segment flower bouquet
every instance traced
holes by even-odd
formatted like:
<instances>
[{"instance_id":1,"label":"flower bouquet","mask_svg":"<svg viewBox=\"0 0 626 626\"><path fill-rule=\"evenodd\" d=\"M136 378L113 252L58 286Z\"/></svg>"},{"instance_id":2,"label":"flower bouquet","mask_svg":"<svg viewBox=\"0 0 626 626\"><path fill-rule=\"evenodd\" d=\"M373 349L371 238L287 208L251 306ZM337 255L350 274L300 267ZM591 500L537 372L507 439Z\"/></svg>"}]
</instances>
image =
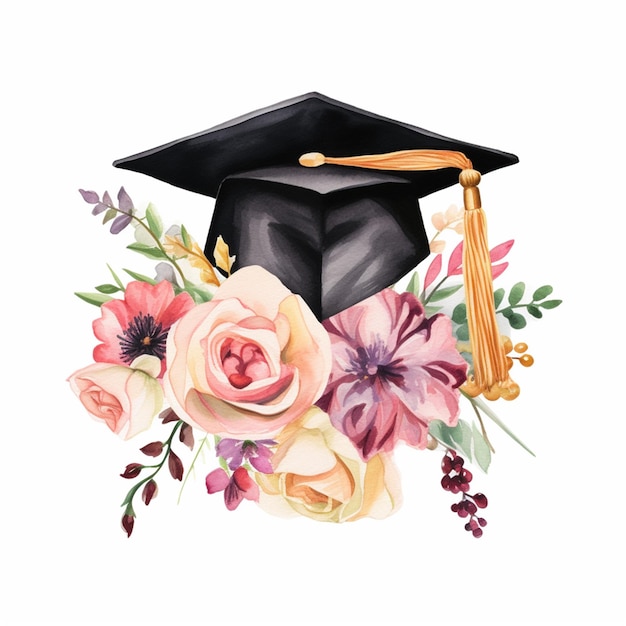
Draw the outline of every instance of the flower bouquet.
<instances>
[{"instance_id":1,"label":"flower bouquet","mask_svg":"<svg viewBox=\"0 0 626 626\"><path fill-rule=\"evenodd\" d=\"M462 211L454 207L432 216L434 231L422 278L413 271L405 288L393 285L320 322L300 295L291 292L277 277L256 264L232 271L237 253L219 236L210 260L182 224L165 228L153 204L140 214L123 187L114 203L110 195L81 190L80 194L115 235L134 226L134 241L127 247L157 263L151 277L125 268L123 278L109 266L112 281L96 286L95 292L75 294L99 310L93 325L95 361L70 375L69 384L90 415L124 440L143 435L149 440L139 448L142 460L129 463L120 475L133 484L123 501L122 527L129 537L133 530L140 498L146 506L158 495L158 483L170 476L183 484L195 471L204 473L207 494L222 493L227 510L233 511L246 499L279 516L302 515L315 520L338 522L387 517L401 505L400 479L392 455L401 443L432 455L442 469L441 486L457 498L450 509L465 521L465 529L476 538L483 534L487 496L473 490L469 462L487 473L493 451L486 426L499 427L532 454L490 407L489 393L476 387L466 305L462 295L463 242L458 244L444 262L444 233L463 233ZM492 291L500 328L523 329L529 316L539 318L562 302L551 298L552 287L546 284L528 292L523 282ZM508 368L534 364L526 344L501 337ZM491 275L496 280L507 268L506 256L514 243L510 240L490 249ZM211 449L216 459L207 467L199 467L203 451ZM167 437L150 435L169 424Z\"/></svg>"}]
</instances>

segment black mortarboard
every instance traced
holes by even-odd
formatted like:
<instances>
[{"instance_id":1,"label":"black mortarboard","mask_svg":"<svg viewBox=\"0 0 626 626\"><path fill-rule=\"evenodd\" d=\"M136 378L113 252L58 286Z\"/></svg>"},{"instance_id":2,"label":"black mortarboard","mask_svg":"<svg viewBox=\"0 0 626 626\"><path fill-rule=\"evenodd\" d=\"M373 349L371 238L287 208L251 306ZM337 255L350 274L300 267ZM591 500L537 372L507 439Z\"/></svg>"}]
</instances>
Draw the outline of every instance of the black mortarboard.
<instances>
[{"instance_id":1,"label":"black mortarboard","mask_svg":"<svg viewBox=\"0 0 626 626\"><path fill-rule=\"evenodd\" d=\"M461 151L482 174L518 162L518 158L511 154L447 138L419 128L370 113L314 92L256 111L188 137L115 162L114 166L146 174L188 190L217 198L205 251L210 259L220 234L236 256L235 268L258 264L277 276L292 291L301 295L320 319L325 319L394 283L430 253L417 199L459 182L458 170L446 165L433 171L386 171L366 169L370 166L348 167L333 164L311 170L298 164L301 154L316 151L332 155L367 155L408 150Z\"/></svg>"}]
</instances>

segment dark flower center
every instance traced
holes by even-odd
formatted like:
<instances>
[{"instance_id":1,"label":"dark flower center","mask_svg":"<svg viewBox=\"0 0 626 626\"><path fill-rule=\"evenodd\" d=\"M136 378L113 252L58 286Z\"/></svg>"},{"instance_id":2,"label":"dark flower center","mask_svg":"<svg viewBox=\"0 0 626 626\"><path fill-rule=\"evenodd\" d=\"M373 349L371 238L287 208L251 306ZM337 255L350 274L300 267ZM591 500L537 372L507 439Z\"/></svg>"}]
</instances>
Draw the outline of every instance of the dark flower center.
<instances>
[{"instance_id":1,"label":"dark flower center","mask_svg":"<svg viewBox=\"0 0 626 626\"><path fill-rule=\"evenodd\" d=\"M139 313L129 324L122 334L117 336L120 341L120 358L126 363L130 363L139 356L146 355L155 356L160 359L165 358L166 346L166 342L168 329L163 329L162 324L156 322L152 315L146 315Z\"/></svg>"},{"instance_id":2,"label":"dark flower center","mask_svg":"<svg viewBox=\"0 0 626 626\"><path fill-rule=\"evenodd\" d=\"M345 371L357 375L361 381L377 378L382 381L392 383L401 386L405 380L403 374L407 369L398 359L394 360L387 348L383 343L381 339L366 347L358 346L355 352L349 355L350 361L350 367Z\"/></svg>"}]
</instances>

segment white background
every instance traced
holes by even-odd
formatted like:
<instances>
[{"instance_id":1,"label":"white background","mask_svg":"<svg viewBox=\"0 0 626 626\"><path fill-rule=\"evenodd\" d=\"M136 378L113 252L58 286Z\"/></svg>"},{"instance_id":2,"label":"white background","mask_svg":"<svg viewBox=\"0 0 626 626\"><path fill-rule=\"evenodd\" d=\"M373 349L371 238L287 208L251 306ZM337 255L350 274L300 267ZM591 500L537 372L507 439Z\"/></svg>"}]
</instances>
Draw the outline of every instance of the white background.
<instances>
[{"instance_id":1,"label":"white background","mask_svg":"<svg viewBox=\"0 0 626 626\"><path fill-rule=\"evenodd\" d=\"M622 322L624 170L623 22L615 2L319 2L260 2L176 2L22 2L3 7L0 28L2 71L0 158L2 162L2 391L0 615L1 623L82 624L275 624L616 623L623 591L624 367ZM493 426L490 430L497 453L488 477L476 471L475 484L490 497L485 537L473 540L448 508L452 498L439 487L438 455L399 450L405 505L393 518L338 526L276 519L249 505L229 514L220 499L204 494L201 470L176 507L177 486L165 483L149 509L139 504L135 532L129 540L120 529L121 501L129 484L117 476L126 463L139 459L137 448L152 438L122 442L87 416L64 380L71 372L91 362L93 308L71 295L108 280L107 266L149 269L124 250L129 235L111 236L80 198L78 187L114 193L123 183L139 207L152 199L168 222L182 222L203 241L213 201L110 166L113 160L210 127L249 111L313 90L362 108L456 138L517 153L521 164L485 176L481 194L490 219L490 242L517 239L501 284L525 280L531 289L548 282L566 303L514 336L529 343L536 365L518 373L523 395L513 404L497 405L499 414L537 452L533 459ZM453 188L422 201L426 216L461 200Z\"/></svg>"}]
</instances>

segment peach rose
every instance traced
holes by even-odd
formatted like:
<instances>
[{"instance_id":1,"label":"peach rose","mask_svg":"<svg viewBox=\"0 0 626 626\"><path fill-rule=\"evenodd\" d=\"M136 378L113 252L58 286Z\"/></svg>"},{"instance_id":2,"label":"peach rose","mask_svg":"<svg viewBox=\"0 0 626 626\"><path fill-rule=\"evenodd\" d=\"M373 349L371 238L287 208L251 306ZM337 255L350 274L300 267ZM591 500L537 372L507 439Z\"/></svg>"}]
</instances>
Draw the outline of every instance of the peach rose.
<instances>
[{"instance_id":1,"label":"peach rose","mask_svg":"<svg viewBox=\"0 0 626 626\"><path fill-rule=\"evenodd\" d=\"M72 389L87 410L95 419L104 421L111 431L127 439L149 428L155 415L161 410L163 402L162 388L156 379L161 369L160 360L154 356L144 355L134 360L129 367L113 364L98 362L79 370L70 376L68 380Z\"/></svg>"},{"instance_id":2,"label":"peach rose","mask_svg":"<svg viewBox=\"0 0 626 626\"><path fill-rule=\"evenodd\" d=\"M294 295L274 276L257 265L238 270L219 287L211 301L194 307L172 326L168 335L166 354L168 366L163 382L167 399L178 416L192 425L210 433L244 439L278 432L281 428L304 413L320 396L330 375L331 361L330 341L326 331L299 295Z\"/></svg>"},{"instance_id":3,"label":"peach rose","mask_svg":"<svg viewBox=\"0 0 626 626\"><path fill-rule=\"evenodd\" d=\"M398 473L388 453L379 453L366 462L362 460L357 450L348 438L333 427L327 414L316 407L309 410L302 418L286 427L276 438L278 445L271 461L275 473L269 475L257 473L255 477L260 489L259 505L268 512L283 516L297 513L317 520L334 522L353 521L365 517L381 519L393 513L402 504Z\"/></svg>"}]
</instances>

